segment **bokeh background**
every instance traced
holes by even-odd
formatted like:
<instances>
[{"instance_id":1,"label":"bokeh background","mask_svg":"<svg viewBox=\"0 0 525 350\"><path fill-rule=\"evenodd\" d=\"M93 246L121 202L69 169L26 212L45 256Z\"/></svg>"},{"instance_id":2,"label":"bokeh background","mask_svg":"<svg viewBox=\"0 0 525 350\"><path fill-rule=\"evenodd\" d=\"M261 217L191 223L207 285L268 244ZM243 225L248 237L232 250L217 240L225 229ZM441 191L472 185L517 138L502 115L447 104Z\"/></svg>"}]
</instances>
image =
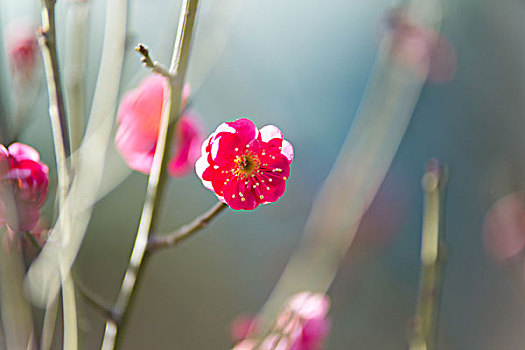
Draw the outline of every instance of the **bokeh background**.
<instances>
[{"instance_id":1,"label":"bokeh background","mask_svg":"<svg viewBox=\"0 0 525 350\"><path fill-rule=\"evenodd\" d=\"M276 203L248 212L226 211L210 227L176 249L163 251L151 259L137 297L124 345L124 349L225 349L229 347L228 324L240 313L256 313L266 299L299 240L313 200L336 157L363 95L392 2L377 0L280 1L203 0L189 78L194 90L190 107L200 115L207 132L213 131L220 122L247 115L258 125L277 124L294 146L296 154L286 195ZM524 180L525 84L525 4L522 0L444 2L442 32L455 48L458 60L456 77L450 82L425 86L395 160L329 293L332 299L332 330L328 343L328 349L405 349L409 320L415 307L419 270L419 251L422 209L420 180L426 159L436 157L448 164L450 171L447 218L447 240L450 247L441 311L438 348L454 350L524 349L523 261L516 258L503 264L492 261L484 251L481 236L484 214L499 197L519 189ZM146 188L146 176L134 172L97 204L74 269L83 282L107 300L114 300L128 260ZM121 85L121 94L137 85L147 73L132 48L140 41L149 46L157 59L168 63L178 17L179 1L151 0L131 0L129 12L129 42ZM189 221L215 203L216 197L203 187L195 174L169 183L160 229L169 230ZM43 84L31 112L31 122L19 139L37 148L52 170L54 163L46 93ZM92 100L103 36L105 1L91 0L86 98ZM99 346L105 320L80 302L81 348L94 349ZM0 1L0 21L2 28L13 19L25 16L38 21L39 3L35 0ZM63 53L67 1L59 1L57 9L59 53ZM1 60L1 96L7 107L12 93L6 59ZM123 161L114 153L111 161L124 167ZM52 210L49 202L44 213L51 219Z\"/></svg>"}]
</instances>

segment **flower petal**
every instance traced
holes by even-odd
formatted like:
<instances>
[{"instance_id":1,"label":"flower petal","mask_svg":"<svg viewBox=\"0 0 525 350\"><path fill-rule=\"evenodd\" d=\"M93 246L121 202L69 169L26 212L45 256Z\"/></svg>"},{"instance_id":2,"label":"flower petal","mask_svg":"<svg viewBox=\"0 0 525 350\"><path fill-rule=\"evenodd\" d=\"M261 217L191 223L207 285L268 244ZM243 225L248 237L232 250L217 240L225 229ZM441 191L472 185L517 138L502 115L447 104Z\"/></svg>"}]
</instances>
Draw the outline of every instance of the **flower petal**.
<instances>
[{"instance_id":1,"label":"flower petal","mask_svg":"<svg viewBox=\"0 0 525 350\"><path fill-rule=\"evenodd\" d=\"M290 164L293 160L294 156L294 151L293 147L288 141L284 140L283 139L282 144L281 152L288 160Z\"/></svg>"},{"instance_id":2,"label":"flower petal","mask_svg":"<svg viewBox=\"0 0 525 350\"><path fill-rule=\"evenodd\" d=\"M243 146L247 144L252 140L257 138L259 134L258 130L252 121L246 118L241 118L231 122L227 122L226 124L234 129L235 129L235 134L239 137L240 141L243 145Z\"/></svg>"},{"instance_id":3,"label":"flower petal","mask_svg":"<svg viewBox=\"0 0 525 350\"><path fill-rule=\"evenodd\" d=\"M39 154L33 147L20 143L12 143L8 148L8 150L9 154L17 160L21 160L25 159L32 160L36 162L40 160Z\"/></svg>"},{"instance_id":4,"label":"flower petal","mask_svg":"<svg viewBox=\"0 0 525 350\"><path fill-rule=\"evenodd\" d=\"M252 192L251 187L245 185L245 181L241 180L236 181L232 180L224 187L224 199L231 208L235 210L252 210L256 208L259 204L255 196L254 192Z\"/></svg>"},{"instance_id":5,"label":"flower petal","mask_svg":"<svg viewBox=\"0 0 525 350\"><path fill-rule=\"evenodd\" d=\"M264 142L268 142L273 139L277 138L282 140L283 138L282 131L281 133L280 129L273 125L267 125L260 129L260 133L262 141Z\"/></svg>"},{"instance_id":6,"label":"flower petal","mask_svg":"<svg viewBox=\"0 0 525 350\"><path fill-rule=\"evenodd\" d=\"M211 151L210 155L212 160L221 166L227 167L231 167L239 151L245 148L246 144L241 140L243 139L236 134L224 133L219 133L215 139L212 143Z\"/></svg>"}]
</instances>

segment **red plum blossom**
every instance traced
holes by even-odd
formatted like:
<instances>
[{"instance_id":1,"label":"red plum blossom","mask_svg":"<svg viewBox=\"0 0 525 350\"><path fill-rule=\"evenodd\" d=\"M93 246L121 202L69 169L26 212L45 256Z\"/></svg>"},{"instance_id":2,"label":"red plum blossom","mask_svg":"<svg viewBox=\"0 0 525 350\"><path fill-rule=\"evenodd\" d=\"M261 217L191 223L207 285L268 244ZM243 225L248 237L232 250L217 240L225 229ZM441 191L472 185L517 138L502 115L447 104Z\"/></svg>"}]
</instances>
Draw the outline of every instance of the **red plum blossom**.
<instances>
[{"instance_id":1,"label":"red plum blossom","mask_svg":"<svg viewBox=\"0 0 525 350\"><path fill-rule=\"evenodd\" d=\"M196 163L196 172L201 179L205 187L214 192L220 200L236 210L253 210L260 204L265 204L277 201L285 192L286 183L290 172L290 165L294 156L293 147L288 141L284 140L281 132L276 126L268 125L259 130L250 119L242 118L235 121L223 123L208 138L202 145L201 156Z\"/></svg>"},{"instance_id":2,"label":"red plum blossom","mask_svg":"<svg viewBox=\"0 0 525 350\"><path fill-rule=\"evenodd\" d=\"M159 75L152 75L147 78L135 89L125 94L120 104L118 112L118 119L119 125L116 136L116 147L130 168L146 174L150 172L156 147L164 101L167 100L168 87L166 78ZM171 176L183 176L192 168L194 163L199 156L202 139L201 127L195 114L184 110L177 126L173 156L168 165L168 170ZM185 86L183 97L183 109L189 95L189 87Z\"/></svg>"},{"instance_id":3,"label":"red plum blossom","mask_svg":"<svg viewBox=\"0 0 525 350\"><path fill-rule=\"evenodd\" d=\"M19 143L12 143L7 150L3 145L0 145L0 174L1 182L0 189L1 193L0 202L0 224L7 224L13 231L31 231L36 225L39 219L40 209L45 202L48 190L48 167L40 161L38 152L30 146Z\"/></svg>"}]
</instances>

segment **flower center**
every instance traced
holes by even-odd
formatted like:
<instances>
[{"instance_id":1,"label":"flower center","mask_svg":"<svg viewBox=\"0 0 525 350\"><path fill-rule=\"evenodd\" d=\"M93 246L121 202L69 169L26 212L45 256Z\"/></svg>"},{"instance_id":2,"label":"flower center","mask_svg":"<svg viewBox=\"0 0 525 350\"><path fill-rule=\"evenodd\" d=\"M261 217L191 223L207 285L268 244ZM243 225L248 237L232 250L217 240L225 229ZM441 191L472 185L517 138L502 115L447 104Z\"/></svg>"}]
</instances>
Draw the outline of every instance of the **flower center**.
<instances>
[{"instance_id":1,"label":"flower center","mask_svg":"<svg viewBox=\"0 0 525 350\"><path fill-rule=\"evenodd\" d=\"M235 166L233 170L234 175L243 175L247 177L251 175L260 168L260 161L257 155L255 155L250 152L241 156L237 156L235 160Z\"/></svg>"}]
</instances>

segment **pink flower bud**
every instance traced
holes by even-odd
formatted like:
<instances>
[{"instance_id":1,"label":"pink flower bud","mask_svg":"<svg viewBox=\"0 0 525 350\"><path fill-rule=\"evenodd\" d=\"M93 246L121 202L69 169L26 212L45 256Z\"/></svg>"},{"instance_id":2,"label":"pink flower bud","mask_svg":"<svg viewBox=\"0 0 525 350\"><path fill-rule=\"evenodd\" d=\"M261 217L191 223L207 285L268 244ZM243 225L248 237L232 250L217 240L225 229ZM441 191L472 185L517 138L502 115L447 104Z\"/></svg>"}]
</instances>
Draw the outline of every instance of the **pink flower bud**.
<instances>
[{"instance_id":1,"label":"pink flower bud","mask_svg":"<svg viewBox=\"0 0 525 350\"><path fill-rule=\"evenodd\" d=\"M433 82L445 82L450 81L454 78L457 67L457 59L455 51L453 47L447 39L431 28L425 27L411 20L404 9L398 9L391 12L388 19L389 30L391 37L391 50L390 54L394 61L401 66L409 69L412 73L421 78L425 78Z\"/></svg>"},{"instance_id":2,"label":"pink flower bud","mask_svg":"<svg viewBox=\"0 0 525 350\"><path fill-rule=\"evenodd\" d=\"M5 40L5 50L8 62L14 79L18 81L24 81L29 80L33 73L37 62L39 49L36 34L36 27L29 21L20 19L10 23L6 26L4 34Z\"/></svg>"},{"instance_id":3,"label":"pink flower bud","mask_svg":"<svg viewBox=\"0 0 525 350\"><path fill-rule=\"evenodd\" d=\"M205 187L214 192L219 199L234 209L253 210L259 205L277 201L285 192L286 182L289 176L290 166L294 156L293 147L288 141L284 140L281 132L276 126L270 125L264 127L259 131L250 119L243 118L235 121L221 124L211 136L202 145L201 156L195 164L197 174L201 179Z\"/></svg>"},{"instance_id":4,"label":"pink flower bud","mask_svg":"<svg viewBox=\"0 0 525 350\"><path fill-rule=\"evenodd\" d=\"M6 224L15 231L31 231L35 226L38 221L40 214L40 210L46 199L48 188L48 168L45 164L40 162L38 152L30 146L19 143L13 143L7 149L2 145L0 145L0 172L1 182L0 189L1 193L0 202L0 224Z\"/></svg>"},{"instance_id":5,"label":"pink flower bud","mask_svg":"<svg viewBox=\"0 0 525 350\"><path fill-rule=\"evenodd\" d=\"M146 174L150 172L157 141L164 102L167 98L167 79L159 75L153 75L148 77L135 89L125 94L120 104L118 112L118 119L119 125L116 136L116 147L130 168ZM199 156L202 139L201 127L196 116L190 112L184 112L181 117L177 126L173 157L168 165L168 169L171 176L183 176L191 169L194 163ZM184 87L183 106L185 105L190 92L188 87Z\"/></svg>"}]
</instances>

